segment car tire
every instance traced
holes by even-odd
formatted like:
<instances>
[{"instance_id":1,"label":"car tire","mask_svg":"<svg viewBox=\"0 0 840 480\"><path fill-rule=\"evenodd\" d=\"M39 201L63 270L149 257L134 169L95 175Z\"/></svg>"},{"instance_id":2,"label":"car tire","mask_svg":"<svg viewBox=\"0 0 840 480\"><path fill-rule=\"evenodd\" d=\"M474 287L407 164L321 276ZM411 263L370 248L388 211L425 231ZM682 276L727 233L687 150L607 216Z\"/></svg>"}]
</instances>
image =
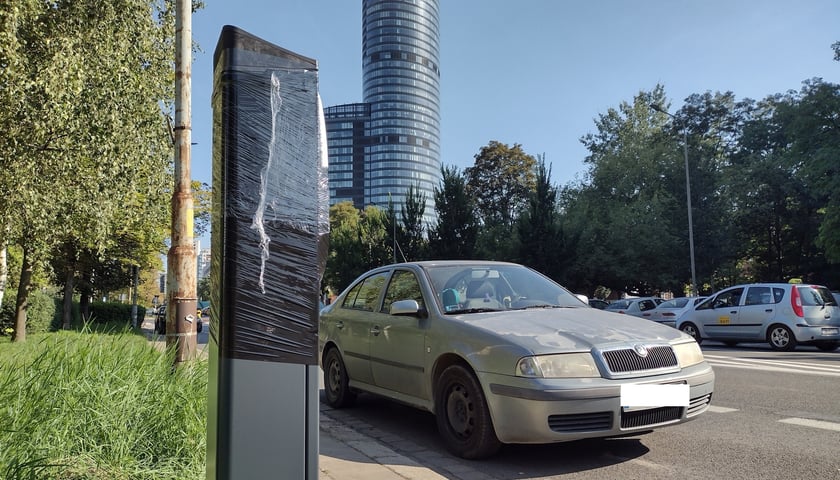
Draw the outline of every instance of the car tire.
<instances>
[{"instance_id":1,"label":"car tire","mask_svg":"<svg viewBox=\"0 0 840 480\"><path fill-rule=\"evenodd\" d=\"M832 352L840 348L840 343L832 342L821 342L814 345L820 350L826 352Z\"/></svg>"},{"instance_id":2,"label":"car tire","mask_svg":"<svg viewBox=\"0 0 840 480\"><path fill-rule=\"evenodd\" d=\"M694 324L690 322L686 322L681 325L680 328L681 331L693 337L699 346L702 342L702 336L701 338L698 328Z\"/></svg>"},{"instance_id":3,"label":"car tire","mask_svg":"<svg viewBox=\"0 0 840 480\"><path fill-rule=\"evenodd\" d=\"M453 454L466 459L477 459L489 457L498 452L502 444L497 438L483 392L477 379L468 369L460 365L452 365L444 370L436 383L435 410L437 427L447 447Z\"/></svg>"},{"instance_id":4,"label":"car tire","mask_svg":"<svg viewBox=\"0 0 840 480\"><path fill-rule=\"evenodd\" d=\"M328 404L335 408L341 408L351 406L355 401L356 395L349 387L349 379L345 365L337 348L332 347L326 354L323 361L324 369L325 398Z\"/></svg>"},{"instance_id":5,"label":"car tire","mask_svg":"<svg viewBox=\"0 0 840 480\"><path fill-rule=\"evenodd\" d=\"M779 351L792 351L796 348L797 342L795 337L790 329L783 325L775 324L768 329L767 336L767 341L772 349Z\"/></svg>"}]
</instances>

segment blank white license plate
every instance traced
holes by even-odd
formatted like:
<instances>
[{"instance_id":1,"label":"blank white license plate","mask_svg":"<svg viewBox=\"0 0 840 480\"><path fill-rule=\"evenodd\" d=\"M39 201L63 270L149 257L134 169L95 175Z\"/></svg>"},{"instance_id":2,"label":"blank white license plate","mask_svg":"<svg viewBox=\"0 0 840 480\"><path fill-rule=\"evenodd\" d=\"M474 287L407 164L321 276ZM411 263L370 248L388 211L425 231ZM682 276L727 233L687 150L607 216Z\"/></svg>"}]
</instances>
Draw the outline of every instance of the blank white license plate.
<instances>
[{"instance_id":1,"label":"blank white license plate","mask_svg":"<svg viewBox=\"0 0 840 480\"><path fill-rule=\"evenodd\" d=\"M648 384L644 385L632 384L622 384L620 390L621 402L621 406L630 408L649 407L647 408L678 406L688 407L690 398L690 387L686 384L672 384L666 385Z\"/></svg>"}]
</instances>

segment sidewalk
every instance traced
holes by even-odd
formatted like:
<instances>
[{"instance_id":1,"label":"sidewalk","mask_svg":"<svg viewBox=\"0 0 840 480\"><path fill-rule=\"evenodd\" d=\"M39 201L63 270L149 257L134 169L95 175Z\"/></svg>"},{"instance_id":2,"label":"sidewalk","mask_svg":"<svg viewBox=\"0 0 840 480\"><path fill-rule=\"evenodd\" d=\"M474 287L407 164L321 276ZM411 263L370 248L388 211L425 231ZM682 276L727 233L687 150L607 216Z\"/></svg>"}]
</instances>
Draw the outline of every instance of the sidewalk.
<instances>
[{"instance_id":1,"label":"sidewalk","mask_svg":"<svg viewBox=\"0 0 840 480\"><path fill-rule=\"evenodd\" d=\"M328 407L321 405L322 410L320 418L319 479L324 480L446 480L447 478L394 451L382 443L355 430L324 414L323 409Z\"/></svg>"}]
</instances>

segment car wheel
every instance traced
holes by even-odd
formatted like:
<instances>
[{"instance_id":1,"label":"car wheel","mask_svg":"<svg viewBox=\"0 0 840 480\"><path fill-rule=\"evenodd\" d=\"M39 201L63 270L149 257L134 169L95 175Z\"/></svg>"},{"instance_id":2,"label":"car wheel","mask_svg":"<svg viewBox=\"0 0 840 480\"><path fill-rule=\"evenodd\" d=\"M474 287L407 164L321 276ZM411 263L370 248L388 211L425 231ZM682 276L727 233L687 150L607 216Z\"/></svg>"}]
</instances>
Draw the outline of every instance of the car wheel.
<instances>
[{"instance_id":1,"label":"car wheel","mask_svg":"<svg viewBox=\"0 0 840 480\"><path fill-rule=\"evenodd\" d=\"M680 330L689 335L693 337L698 344L701 344L702 339L696 326L692 323L688 322L680 326Z\"/></svg>"},{"instance_id":2,"label":"car wheel","mask_svg":"<svg viewBox=\"0 0 840 480\"><path fill-rule=\"evenodd\" d=\"M779 325L778 324L770 327L767 334L767 340L772 349L780 351L792 351L795 349L797 342L793 334L790 329L783 325Z\"/></svg>"},{"instance_id":3,"label":"car wheel","mask_svg":"<svg viewBox=\"0 0 840 480\"><path fill-rule=\"evenodd\" d=\"M477 459L491 456L500 450L501 444L496 435L481 386L473 374L461 365L452 365L444 370L437 383L435 407L436 420L439 431L448 449L457 456L467 459Z\"/></svg>"},{"instance_id":4,"label":"car wheel","mask_svg":"<svg viewBox=\"0 0 840 480\"><path fill-rule=\"evenodd\" d=\"M346 369L340 354L337 348L331 348L325 356L323 364L324 368L325 396L328 404L335 408L340 408L350 406L355 402L356 394L349 387L349 380Z\"/></svg>"},{"instance_id":5,"label":"car wheel","mask_svg":"<svg viewBox=\"0 0 840 480\"><path fill-rule=\"evenodd\" d=\"M821 342L823 343L818 343L814 345L819 349L819 350L827 352L831 352L836 350L840 347L840 343L830 342Z\"/></svg>"}]
</instances>

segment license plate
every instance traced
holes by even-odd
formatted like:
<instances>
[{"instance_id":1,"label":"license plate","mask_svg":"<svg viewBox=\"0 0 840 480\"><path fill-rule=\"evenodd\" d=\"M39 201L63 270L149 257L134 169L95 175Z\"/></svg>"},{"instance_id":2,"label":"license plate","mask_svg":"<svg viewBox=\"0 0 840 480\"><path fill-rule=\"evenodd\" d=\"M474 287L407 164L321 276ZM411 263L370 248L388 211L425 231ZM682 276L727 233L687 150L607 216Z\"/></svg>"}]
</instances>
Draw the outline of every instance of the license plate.
<instances>
[{"instance_id":1,"label":"license plate","mask_svg":"<svg viewBox=\"0 0 840 480\"><path fill-rule=\"evenodd\" d=\"M836 328L823 328L822 331L822 335L827 336L834 335L838 335L836 334L840 333L840 329Z\"/></svg>"},{"instance_id":2,"label":"license plate","mask_svg":"<svg viewBox=\"0 0 840 480\"><path fill-rule=\"evenodd\" d=\"M730 317L726 316L722 316L718 318L719 324L724 325L728 325L730 322Z\"/></svg>"},{"instance_id":3,"label":"license plate","mask_svg":"<svg viewBox=\"0 0 840 480\"><path fill-rule=\"evenodd\" d=\"M690 387L686 384L670 384L666 385L650 384L641 385L635 384L622 384L620 388L621 404L623 411L627 411L635 409L677 406L681 406L685 407L689 405Z\"/></svg>"}]
</instances>

